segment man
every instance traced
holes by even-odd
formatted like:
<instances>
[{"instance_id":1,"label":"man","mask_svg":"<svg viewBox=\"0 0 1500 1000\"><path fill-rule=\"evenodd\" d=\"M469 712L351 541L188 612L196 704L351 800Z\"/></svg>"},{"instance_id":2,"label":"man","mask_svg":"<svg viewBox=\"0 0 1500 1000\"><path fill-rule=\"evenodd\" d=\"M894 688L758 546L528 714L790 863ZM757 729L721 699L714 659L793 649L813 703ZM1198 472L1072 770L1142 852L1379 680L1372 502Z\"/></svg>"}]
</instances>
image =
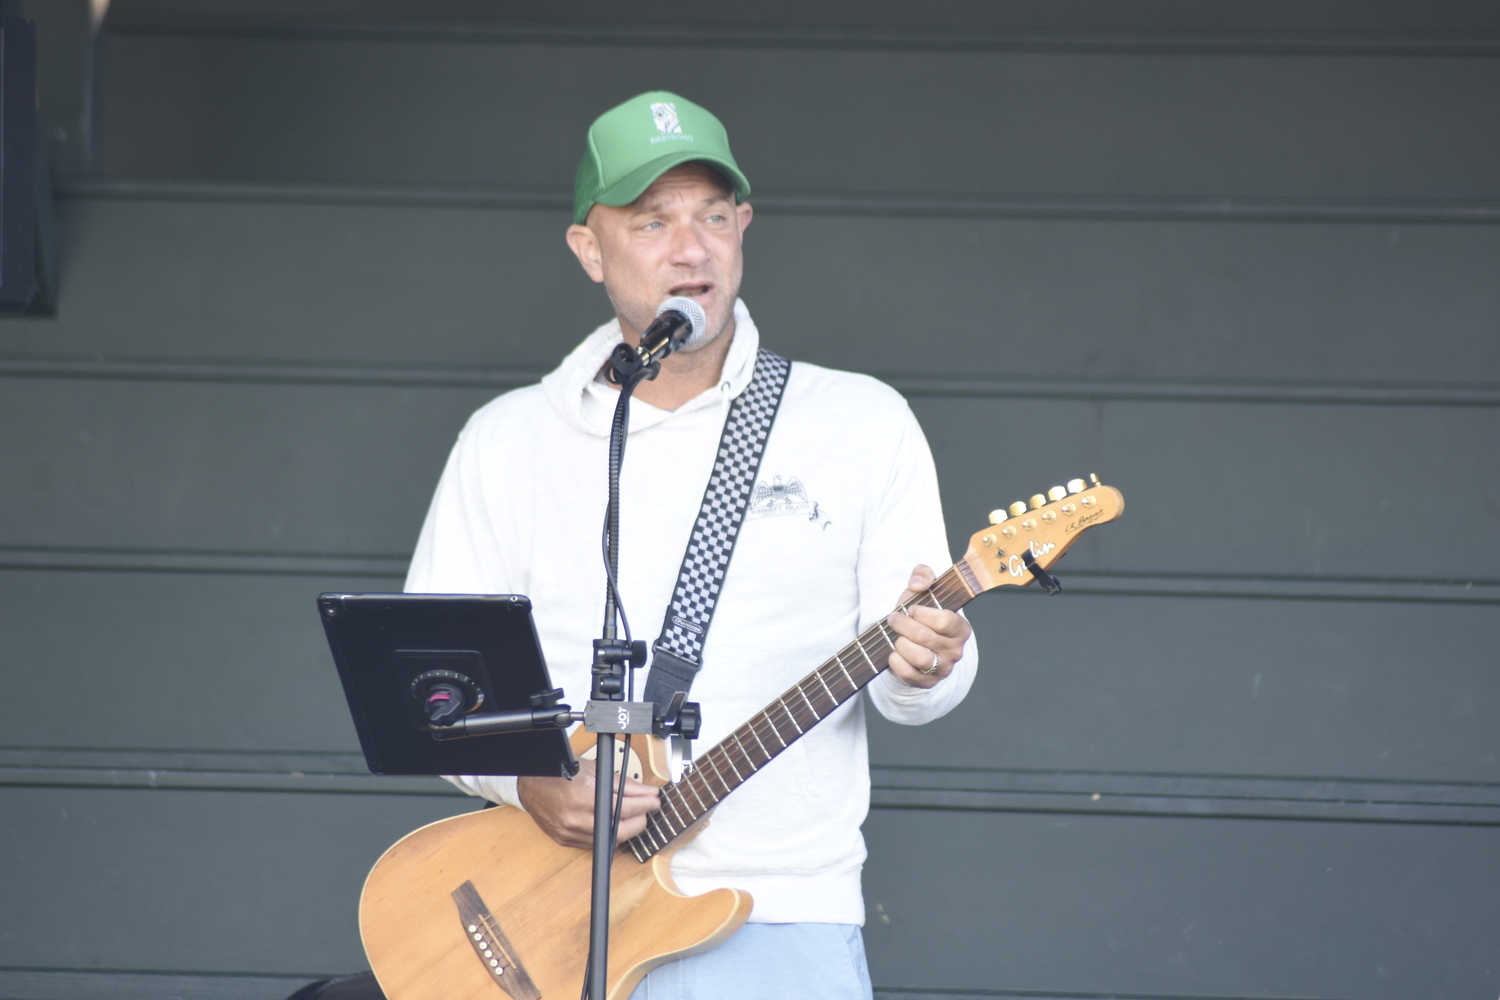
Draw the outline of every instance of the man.
<instances>
[{"instance_id":1,"label":"man","mask_svg":"<svg viewBox=\"0 0 1500 1000\"><path fill-rule=\"evenodd\" d=\"M714 459L727 408L752 377L760 336L739 295L744 233L752 218L748 182L732 157L723 127L709 112L674 94L654 91L601 115L591 128L575 188L575 219L565 238L589 278L604 285L616 318L593 333L539 384L504 395L476 413L460 436L436 493L406 582L409 592L528 593L553 679L576 700L590 689L591 640L598 637L604 580L598 532L606 501L606 446L617 392L600 373L616 343L637 343L665 298L690 295L709 319L704 340L665 359L659 376L636 389L621 487L620 591L638 637L651 638L667 604ZM728 570L691 697L703 704L702 746L710 746L933 578L929 564L948 565L935 473L921 430L900 396L871 378L795 363L760 466L758 488ZM869 784L862 699L856 697L821 722L720 804L707 828L672 860L675 880L689 894L728 885L749 891L755 900L749 924L720 948L657 968L636 991L637 998L869 997L859 879ZM870 684L870 698L886 717L914 725L943 715L962 699L975 675L968 623L955 613L920 607L887 619L899 637L887 671ZM593 776L588 764L576 779L454 777L468 792L525 809L559 843L586 848L592 834ZM653 787L630 781L622 807L621 840L639 833L659 800ZM800 330L776 330L780 341L793 344Z\"/></svg>"}]
</instances>

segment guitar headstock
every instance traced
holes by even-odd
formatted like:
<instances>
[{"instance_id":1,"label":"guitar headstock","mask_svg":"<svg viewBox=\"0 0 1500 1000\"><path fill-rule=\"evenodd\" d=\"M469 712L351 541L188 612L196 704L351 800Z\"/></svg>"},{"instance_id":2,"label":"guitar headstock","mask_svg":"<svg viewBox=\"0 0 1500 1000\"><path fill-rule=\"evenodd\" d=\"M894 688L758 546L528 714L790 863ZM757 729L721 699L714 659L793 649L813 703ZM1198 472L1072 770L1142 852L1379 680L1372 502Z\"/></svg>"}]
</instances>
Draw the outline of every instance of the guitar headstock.
<instances>
[{"instance_id":1,"label":"guitar headstock","mask_svg":"<svg viewBox=\"0 0 1500 1000\"><path fill-rule=\"evenodd\" d=\"M1007 508L991 512L991 526L975 533L960 564L971 590L977 581L979 592L1006 585L1026 585L1035 579L1026 557L1045 572L1089 528L1119 518L1124 510L1124 498L1117 489L1102 484L1092 474L1088 483L1078 478L1031 498L1030 502L1018 501Z\"/></svg>"}]
</instances>

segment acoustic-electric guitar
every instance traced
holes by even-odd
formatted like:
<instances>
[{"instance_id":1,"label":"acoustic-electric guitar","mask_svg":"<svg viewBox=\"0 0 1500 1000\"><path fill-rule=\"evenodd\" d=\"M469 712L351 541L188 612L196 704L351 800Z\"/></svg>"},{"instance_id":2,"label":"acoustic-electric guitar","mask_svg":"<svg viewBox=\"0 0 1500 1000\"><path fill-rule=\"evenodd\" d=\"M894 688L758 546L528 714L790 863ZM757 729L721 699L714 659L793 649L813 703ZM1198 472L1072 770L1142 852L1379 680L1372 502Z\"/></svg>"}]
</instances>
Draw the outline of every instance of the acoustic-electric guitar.
<instances>
[{"instance_id":1,"label":"acoustic-electric guitar","mask_svg":"<svg viewBox=\"0 0 1500 1000\"><path fill-rule=\"evenodd\" d=\"M588 954L591 852L556 845L523 810L504 807L477 811L430 824L404 837L384 854L367 878L360 904L360 931L375 977L390 1000L536 1000L571 1000L581 992ZM882 619L710 749L698 755L685 775L671 782L665 742L647 736L643 753L623 762L634 776L661 787L661 809L649 816L646 829L617 851L612 871L608 1000L624 1000L650 969L670 960L712 948L732 935L749 917L753 903L748 893L726 887L689 898L676 889L670 870L671 856L700 830L713 806L884 671L896 637ZM1034 581L1056 587L1047 570L1089 527L1119 518L1125 505L1119 491L1090 477L991 514L992 525L973 534L964 557L898 610L914 604L956 610L986 590ZM579 756L591 756L597 738L579 728L572 741Z\"/></svg>"}]
</instances>

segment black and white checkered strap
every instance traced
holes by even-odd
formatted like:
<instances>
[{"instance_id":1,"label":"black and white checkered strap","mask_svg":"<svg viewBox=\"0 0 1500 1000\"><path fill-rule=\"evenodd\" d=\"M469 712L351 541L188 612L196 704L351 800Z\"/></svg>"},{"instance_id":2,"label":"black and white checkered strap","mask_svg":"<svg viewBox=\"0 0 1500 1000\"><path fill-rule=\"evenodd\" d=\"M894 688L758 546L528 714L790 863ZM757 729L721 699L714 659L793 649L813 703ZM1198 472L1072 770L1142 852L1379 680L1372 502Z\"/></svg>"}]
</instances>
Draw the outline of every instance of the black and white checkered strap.
<instances>
[{"instance_id":1,"label":"black and white checkered strap","mask_svg":"<svg viewBox=\"0 0 1500 1000\"><path fill-rule=\"evenodd\" d=\"M750 383L732 403L722 433L716 460L687 546L661 634L655 642L643 698L664 707L678 691L687 691L702 665L701 656L722 586L751 497L761 459L783 394L791 362L763 348L758 354Z\"/></svg>"}]
</instances>

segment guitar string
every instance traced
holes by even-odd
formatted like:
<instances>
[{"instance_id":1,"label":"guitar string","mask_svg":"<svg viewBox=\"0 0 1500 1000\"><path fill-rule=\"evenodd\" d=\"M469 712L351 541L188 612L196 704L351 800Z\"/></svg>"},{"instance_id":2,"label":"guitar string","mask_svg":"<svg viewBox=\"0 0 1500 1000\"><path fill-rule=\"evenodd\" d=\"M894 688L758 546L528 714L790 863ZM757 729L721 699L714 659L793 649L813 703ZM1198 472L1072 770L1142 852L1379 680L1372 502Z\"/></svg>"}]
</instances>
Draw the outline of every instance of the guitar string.
<instances>
[{"instance_id":1,"label":"guitar string","mask_svg":"<svg viewBox=\"0 0 1500 1000\"><path fill-rule=\"evenodd\" d=\"M645 831L629 842L638 859L644 861L671 842L746 779L734 762L731 751L736 745L748 772L752 775L833 710L849 700L888 667L876 664L886 662L897 641L881 619L767 707L697 759L688 773L676 783L662 787L662 795L674 799L672 811L681 818L685 810L689 819L678 828L660 812L649 814ZM897 607L903 614L914 604L957 610L986 589L965 557L936 579L927 590ZM815 677L831 698L821 712L804 686ZM813 717L809 721L791 709L785 699L796 694L805 702ZM743 733L752 736L767 756L757 764L744 744ZM777 708L797 734L786 738L774 718ZM714 791L703 766L711 767L724 789L722 794ZM835 693L828 680L837 681L840 674L851 687L847 693ZM781 750L771 751L761 737L762 727L781 744ZM728 765L738 780L732 782L725 778L720 762ZM698 802L696 811L685 799L689 791ZM878 638L873 650L866 644ZM865 661L862 666L854 654Z\"/></svg>"},{"instance_id":2,"label":"guitar string","mask_svg":"<svg viewBox=\"0 0 1500 1000\"><path fill-rule=\"evenodd\" d=\"M762 713L737 730L705 755L726 788L725 795L748 778L739 765L743 763L745 772L753 774L771 760L777 753L766 751L764 742L759 732L763 722L785 747L790 741L781 740L780 732L769 713ZM802 726L805 716L799 712L793 712L783 696L778 703L798 730L812 727L819 717L846 701L875 676L875 671L855 686L840 657L837 655L793 687L808 706L815 718ZM665 815L654 825L667 827L653 831L658 834L657 840L663 835L669 840L676 836L702 813L695 814L682 793L674 794L670 785L668 791L668 804L671 813L678 815L675 823ZM952 585L955 581L946 578L936 582L930 590L901 606L902 610L914 603L941 607L952 603L956 596L961 604L965 596ZM834 697L825 672L831 673L834 666L850 680L850 689L840 697ZM815 705L805 686L815 678L830 696L827 700L819 696ZM762 747L763 755L758 761L745 744L747 734ZM732 783L723 778L723 768L709 756L715 754L736 776L737 780ZM678 784L687 784L681 792L690 792L701 802L702 796L693 783L685 781ZM890 642L887 636L886 650L877 650L877 655L888 655ZM705 787L715 800L723 798L710 788ZM682 814L686 809L691 817L684 821ZM822 705L823 713L818 712L818 705ZM786 695L791 695L794 689L789 689Z\"/></svg>"},{"instance_id":3,"label":"guitar string","mask_svg":"<svg viewBox=\"0 0 1500 1000\"><path fill-rule=\"evenodd\" d=\"M781 751L770 752L761 732L774 737L784 751L798 736L785 737L773 716L778 707L799 736L856 694L886 668L874 666L878 658L882 663L894 648L894 639L883 618L786 692L779 699L704 753L682 779L661 789L667 808L648 816L647 829L631 841L633 851L642 862L665 846ZM929 588L896 608L904 613L913 605L943 608L962 607L974 594L955 565L935 580ZM786 700L799 697L806 705L811 719L792 710ZM749 736L767 753L758 763L745 744ZM710 766L724 788L722 794L713 789L704 766ZM804 686L816 680L829 696L810 694ZM850 688L836 694L830 680L837 683L842 676ZM866 664L862 666L851 657L856 648ZM727 765L737 780L727 780L722 765ZM688 792L700 803L697 809L687 800ZM873 650L866 647L878 634L879 641ZM735 763L735 748L746 773ZM858 678L844 658L850 657ZM666 815L668 809L678 817L675 821ZM644 838L650 843L636 843Z\"/></svg>"},{"instance_id":4,"label":"guitar string","mask_svg":"<svg viewBox=\"0 0 1500 1000\"><path fill-rule=\"evenodd\" d=\"M792 711L784 696L778 703L795 727L808 729L819 716L836 707L851 697L866 683L875 676L874 672L857 684L850 675L840 656L836 656L794 686L797 692L807 704L814 717L805 727L801 725L805 718L801 713ZM727 793L745 779L739 762L743 762L745 771L753 774L777 754L768 750L761 736L762 722L784 747L791 742L780 739L780 731L769 712L752 719L710 752L727 764L739 780L732 784L722 778L722 767L710 757L708 761L720 776ZM953 580L943 579L940 587L936 582L928 594L920 595L901 607L904 609L914 603L940 607L953 602L953 597L964 598L951 584ZM691 821L683 823L680 806L689 808L684 795L670 794L669 799L670 811L679 817L675 823L665 816L657 823L667 828L655 832L669 839L679 834ZM829 683L830 677L836 684L839 676L832 671L836 667L849 683L849 689L836 697ZM830 697L818 696L816 705L805 687L815 679ZM746 745L745 735L750 735L762 749L762 756L758 760ZM691 792L701 803L702 797L694 783L687 783L682 792ZM888 650L880 650L877 655L888 655ZM793 694L790 688L786 695ZM738 763L735 753L738 749ZM714 793L716 799L722 797ZM712 789L704 788L711 793Z\"/></svg>"}]
</instances>

